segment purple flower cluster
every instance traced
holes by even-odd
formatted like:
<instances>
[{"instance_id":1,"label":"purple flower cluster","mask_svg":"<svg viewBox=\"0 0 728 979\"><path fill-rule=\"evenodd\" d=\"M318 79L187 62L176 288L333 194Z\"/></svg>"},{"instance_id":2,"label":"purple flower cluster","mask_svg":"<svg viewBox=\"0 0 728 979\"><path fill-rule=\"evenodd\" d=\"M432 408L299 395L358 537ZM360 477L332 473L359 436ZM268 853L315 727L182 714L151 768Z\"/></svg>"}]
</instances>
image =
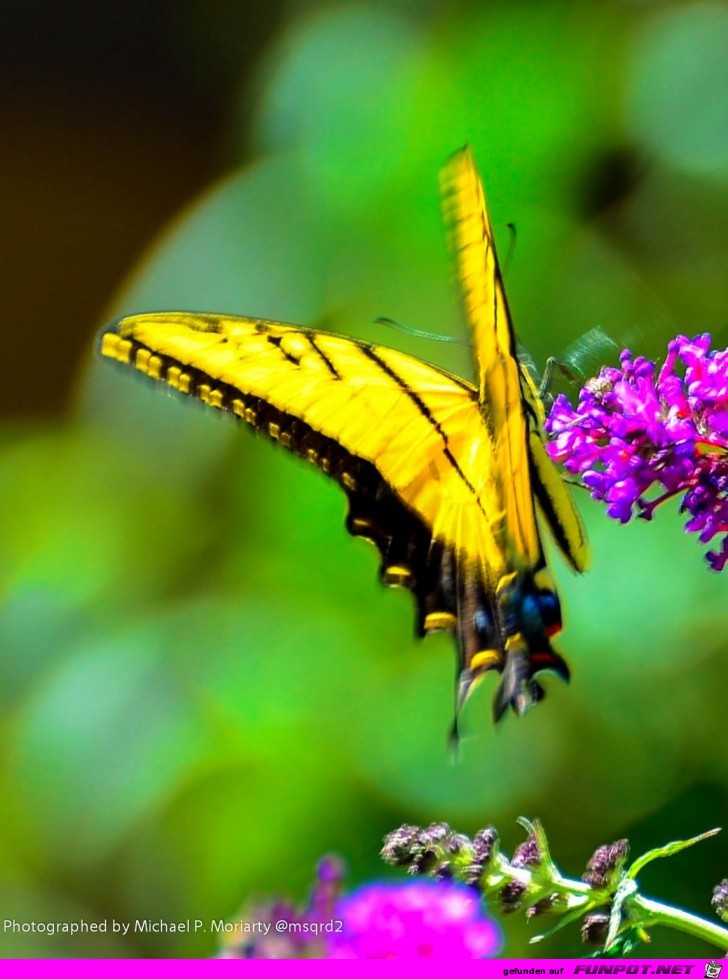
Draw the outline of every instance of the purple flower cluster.
<instances>
[{"instance_id":1,"label":"purple flower cluster","mask_svg":"<svg viewBox=\"0 0 728 979\"><path fill-rule=\"evenodd\" d=\"M343 923L342 933L330 937L328 958L371 959L400 958L476 959L495 955L500 945L500 932L494 922L482 914L480 898L473 890L462 885L428 880L420 880L397 884L380 883L367 886L344 898L337 907L337 912Z\"/></svg>"},{"instance_id":2,"label":"purple flower cluster","mask_svg":"<svg viewBox=\"0 0 728 979\"><path fill-rule=\"evenodd\" d=\"M624 350L621 355L621 369L604 368L583 386L575 409L562 394L555 399L545 427L550 439L547 448L551 457L571 472L579 474L595 499L607 502L607 514L625 524L634 515L650 520L656 507L668 499L682 495L680 508L689 514L685 531L697 533L702 544L719 537L719 549L707 552L707 559L714 571L721 571L728 560L728 350L710 351L711 335L703 334L692 339L680 335L669 343L667 356L659 372L653 362Z\"/></svg>"},{"instance_id":3,"label":"purple flower cluster","mask_svg":"<svg viewBox=\"0 0 728 979\"><path fill-rule=\"evenodd\" d=\"M323 958L348 959L423 958L481 958L494 955L500 947L500 933L496 924L482 913L479 895L467 886L428 880L409 881L404 883L373 883L342 897L343 867L338 859L329 857L319 863L316 883L306 908L299 909L289 902L277 901L249 906L238 921L230 924L230 935L220 958Z\"/></svg>"}]
</instances>

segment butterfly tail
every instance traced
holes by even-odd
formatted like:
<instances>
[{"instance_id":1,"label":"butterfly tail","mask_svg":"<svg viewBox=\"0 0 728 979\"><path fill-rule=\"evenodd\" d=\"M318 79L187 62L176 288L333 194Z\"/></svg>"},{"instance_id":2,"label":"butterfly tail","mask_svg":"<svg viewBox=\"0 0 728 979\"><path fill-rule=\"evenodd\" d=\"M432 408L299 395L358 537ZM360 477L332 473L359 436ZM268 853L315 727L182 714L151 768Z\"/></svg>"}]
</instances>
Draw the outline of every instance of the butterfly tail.
<instances>
[{"instance_id":1,"label":"butterfly tail","mask_svg":"<svg viewBox=\"0 0 728 979\"><path fill-rule=\"evenodd\" d=\"M517 574L500 589L500 606L504 614L505 631L503 676L494 701L493 710L495 720L500 719L509 705L518 716L523 714L546 695L535 676L545 670L555 673L568 683L570 676L566 662L551 645L549 638L561 630L561 616L558 598L547 573L542 569L534 573Z\"/></svg>"},{"instance_id":2,"label":"butterfly tail","mask_svg":"<svg viewBox=\"0 0 728 979\"><path fill-rule=\"evenodd\" d=\"M551 645L550 639L561 627L560 609L556 594L546 573L521 572L510 575L495 589L485 588L476 578L466 577L458 591L458 627L459 667L456 687L454 732L459 713L478 682L491 670L501 673L502 677L493 704L494 720L500 720L509 706L520 716L544 697L544 689L535 676L548 669L568 682L569 672L566 662Z\"/></svg>"},{"instance_id":3,"label":"butterfly tail","mask_svg":"<svg viewBox=\"0 0 728 979\"><path fill-rule=\"evenodd\" d=\"M501 719L509 706L520 716L545 697L544 688L535 677L536 673L546 670L554 672L568 683L569 677L568 667L562 657L553 649L534 655L525 644L520 644L508 650L501 680L493 702L493 717L496 722Z\"/></svg>"}]
</instances>

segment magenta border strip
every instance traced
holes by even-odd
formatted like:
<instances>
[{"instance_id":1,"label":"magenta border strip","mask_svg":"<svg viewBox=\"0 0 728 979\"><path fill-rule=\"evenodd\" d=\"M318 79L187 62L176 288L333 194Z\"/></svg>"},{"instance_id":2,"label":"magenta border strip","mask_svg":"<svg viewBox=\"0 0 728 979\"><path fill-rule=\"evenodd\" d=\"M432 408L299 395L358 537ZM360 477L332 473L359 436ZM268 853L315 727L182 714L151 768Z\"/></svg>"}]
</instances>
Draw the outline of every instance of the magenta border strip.
<instances>
[{"instance_id":1,"label":"magenta border strip","mask_svg":"<svg viewBox=\"0 0 728 979\"><path fill-rule=\"evenodd\" d=\"M372 963L363 960L342 962L316 960L304 961L278 961L223 959L102 959L18 959L0 961L1 979L19 977L72 977L76 979L104 977L140 976L152 979L184 979L188 976L214 976L236 974L279 974L283 971L313 973L313 971L344 969L348 972L370 970ZM684 975L700 979L720 973L724 961L713 962L707 959L515 959L458 960L458 971L483 977L554 976L579 976L601 975L634 976ZM419 977L431 974L443 979L442 961L417 959L411 963ZM402 971L401 962L379 960L373 968ZM728 968L724 979L728 979Z\"/></svg>"}]
</instances>

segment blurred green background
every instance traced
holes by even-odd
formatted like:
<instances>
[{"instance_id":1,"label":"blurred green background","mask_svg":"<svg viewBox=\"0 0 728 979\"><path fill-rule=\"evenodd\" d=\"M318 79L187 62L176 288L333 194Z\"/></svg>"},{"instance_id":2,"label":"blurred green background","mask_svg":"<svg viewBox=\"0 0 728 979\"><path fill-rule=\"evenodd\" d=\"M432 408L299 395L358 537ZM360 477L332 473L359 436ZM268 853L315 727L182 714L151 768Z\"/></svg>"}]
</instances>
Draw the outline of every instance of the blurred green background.
<instances>
[{"instance_id":1,"label":"blurred green background","mask_svg":"<svg viewBox=\"0 0 728 979\"><path fill-rule=\"evenodd\" d=\"M179 400L93 358L93 334L106 317L167 307L234 312L316 325L394 345L467 375L467 350L393 333L371 323L381 314L433 332L463 335L439 213L437 170L452 150L471 142L483 174L502 256L509 250L508 221L519 230L506 281L519 336L539 365L595 326L655 357L676 332L711 331L718 346L728 342L728 4L715 2L315 3L74 3L13 5L2 45L2 151L4 358L0 460L0 905L3 920L227 918L252 894L305 896L318 857L333 850L347 858L351 886L387 873L377 858L382 834L401 823L446 820L465 832L494 822L509 852L521 839L517 815L542 818L561 868L578 876L595 846L628 835L636 852L724 823L728 791L725 739L727 582L708 571L678 512L665 508L652 524L617 526L581 493L593 549L593 571L578 579L555 557L567 628L558 644L573 668L572 684L548 681L548 700L525 718L490 727L491 681L467 705L462 759L452 765L445 745L452 709L453 647L446 635L413 641L411 596L377 585L375 551L344 534L344 498L323 477L202 406ZM0 955L211 955L213 935L47 937L1 933ZM711 887L728 873L728 844L720 837L643 872L645 892L708 915ZM534 948L527 925L515 917L506 921L504 955L580 955L584 950L575 927ZM708 955L709 949L676 934L656 931L645 954Z\"/></svg>"}]
</instances>

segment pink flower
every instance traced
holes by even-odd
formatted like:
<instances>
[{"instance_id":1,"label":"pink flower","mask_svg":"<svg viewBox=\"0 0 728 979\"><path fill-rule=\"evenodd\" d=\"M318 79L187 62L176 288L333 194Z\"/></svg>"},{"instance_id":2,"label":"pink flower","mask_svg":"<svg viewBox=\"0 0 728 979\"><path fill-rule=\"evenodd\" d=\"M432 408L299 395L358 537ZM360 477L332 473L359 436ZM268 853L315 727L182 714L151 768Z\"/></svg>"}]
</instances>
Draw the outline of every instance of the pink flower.
<instances>
[{"instance_id":1,"label":"pink flower","mask_svg":"<svg viewBox=\"0 0 728 979\"><path fill-rule=\"evenodd\" d=\"M443 882L422 880L399 884L377 883L369 885L343 898L337 906L336 915L343 923L342 932L329 937L328 958L382 959L387 958L415 958L468 959L488 957L496 954L500 946L500 933L496 924L482 913L480 900L477 894L467 887Z\"/></svg>"}]
</instances>

